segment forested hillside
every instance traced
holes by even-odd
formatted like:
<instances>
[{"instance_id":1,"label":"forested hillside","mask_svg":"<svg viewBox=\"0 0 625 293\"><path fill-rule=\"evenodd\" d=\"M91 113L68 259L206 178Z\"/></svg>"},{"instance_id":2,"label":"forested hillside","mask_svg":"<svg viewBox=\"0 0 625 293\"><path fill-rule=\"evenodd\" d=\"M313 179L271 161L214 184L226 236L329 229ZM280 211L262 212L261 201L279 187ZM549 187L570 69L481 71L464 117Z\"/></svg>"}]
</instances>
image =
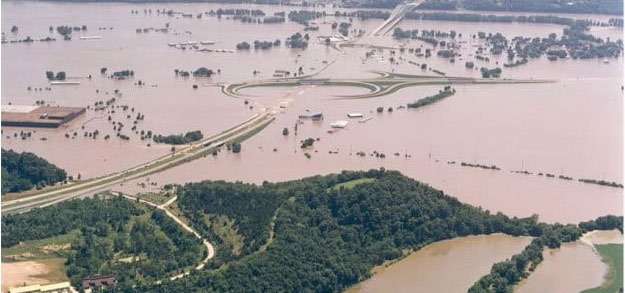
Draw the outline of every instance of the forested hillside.
<instances>
[{"instance_id":1,"label":"forested hillside","mask_svg":"<svg viewBox=\"0 0 625 293\"><path fill-rule=\"evenodd\" d=\"M402 256L402 249L417 249L436 241L461 236L501 232L512 235L529 235L534 236L580 234L577 226L554 226L536 222L537 218L518 219L488 212L465 204L436 190L393 171L373 170L366 172L346 172L322 177L318 176L284 183L264 183L260 187L238 183L206 182L186 185L179 190L183 209L195 221L203 215L226 215L235 221L232 225L243 237L258 242L269 233L263 226L270 227L270 215L277 211L274 239L265 251L232 261L218 270L198 272L185 281L138 288L142 291L173 292L191 292L198 291L221 292L338 292L368 277L373 266ZM371 178L357 185L344 184L350 188L330 188L334 185L364 178ZM257 234L246 232L252 226L263 232ZM279 202L269 204L272 199Z\"/></svg>"},{"instance_id":2,"label":"forested hillside","mask_svg":"<svg viewBox=\"0 0 625 293\"><path fill-rule=\"evenodd\" d=\"M161 211L151 209L121 197L115 196L71 200L48 207L22 214L2 216L2 248L11 247L24 241L44 239L70 233L79 235L72 242L68 252L63 254L66 259L66 273L73 286L80 288L82 279L93 276L114 275L120 288L130 288L141 281L151 283L178 273L182 269L194 266L205 257L206 252L199 239L181 227Z\"/></svg>"},{"instance_id":3,"label":"forested hillside","mask_svg":"<svg viewBox=\"0 0 625 293\"><path fill-rule=\"evenodd\" d=\"M61 169L41 158L29 152L17 153L11 150L7 150L1 149L1 174L2 194L9 192L18 192L30 189L34 187L41 187L54 184L58 182L66 180L67 175L65 171Z\"/></svg>"},{"instance_id":4,"label":"forested hillside","mask_svg":"<svg viewBox=\"0 0 625 293\"><path fill-rule=\"evenodd\" d=\"M200 241L175 223L162 212L116 196L107 198L74 200L23 214L2 217L2 247L12 246L21 241L46 238L78 230L80 236L72 245L67 261L67 274L75 285L85 276L114 274L120 282L117 286L106 288L107 292L339 292L369 277L372 267L403 256L406 251L413 251L440 240L469 235L501 233L536 237L531 244L510 260L494 265L490 274L476 281L470 292L506 292L530 273L523 268L535 267L541 260L544 247L559 247L560 243L576 240L584 232L599 229L622 229L622 217L608 216L587 222L565 225L539 223L537 216L521 219L495 214L460 202L456 199L396 172L382 169L363 172L346 172L279 183L250 184L206 181L178 186L178 207L191 226L213 243L216 249L216 257L209 261L204 270L194 272L180 280L155 283L196 264L207 254Z\"/></svg>"}]
</instances>

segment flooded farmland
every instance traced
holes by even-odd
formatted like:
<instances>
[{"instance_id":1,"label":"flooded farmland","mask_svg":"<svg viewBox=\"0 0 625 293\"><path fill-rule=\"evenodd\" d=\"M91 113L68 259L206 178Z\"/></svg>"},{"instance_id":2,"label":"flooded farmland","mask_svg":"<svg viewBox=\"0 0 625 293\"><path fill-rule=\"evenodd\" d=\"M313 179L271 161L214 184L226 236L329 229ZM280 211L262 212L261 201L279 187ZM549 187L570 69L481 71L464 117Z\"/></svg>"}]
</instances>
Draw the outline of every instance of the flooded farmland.
<instances>
[{"instance_id":1,"label":"flooded farmland","mask_svg":"<svg viewBox=\"0 0 625 293\"><path fill-rule=\"evenodd\" d=\"M242 89L238 98L226 94L221 86L246 82L253 84L273 78L277 71L288 71L320 80L356 80L360 82L380 78L381 74L400 74L481 78L480 67L496 68L507 62L506 54L488 55L489 61L475 59L475 50L486 42L472 36L482 32L516 36L547 38L552 32L561 37L564 25L529 23L478 23L405 19L397 25L404 29L455 31L463 35L455 40L459 54L453 63L447 58L418 56L400 48L430 48L420 40L397 40L390 36L363 36L336 50L315 38L334 35L333 22L350 21L353 29L372 32L383 20L334 17L333 7L314 8L329 15L312 21L320 29L307 32L296 22L270 24L243 23L228 16L217 17L202 13L221 8L261 9L268 15L301 9L297 7L261 5L199 4L60 3L27 1L2 1L2 30L7 40L54 37L56 42L2 43L2 104L67 106L88 107L86 114L57 129L2 127L2 148L32 152L58 166L76 178L91 179L116 173L171 154L172 146L142 138L144 132L166 135L199 130L208 138L262 113L273 112L276 118L266 128L243 142L241 154L225 150L154 174L110 186L114 190L132 193L159 191L164 184L208 180L222 180L250 182L282 181L349 170L394 169L455 197L462 202L511 216L525 217L537 214L542 222L576 223L608 214L623 215L623 189L579 182L578 178L622 182L623 174L623 57L581 60L565 59L550 61L544 56L517 67L504 68L501 79L541 80L545 83L484 84L454 83L455 95L420 109L405 108L408 103L438 93L444 85L428 84L403 88L390 94L371 98L353 98L367 93L368 89L346 85L300 84L294 86L250 87ZM490 270L491 265L521 251L530 239L496 235L454 239L426 246L359 285L359 292L411 291L416 286L432 292L461 292ZM530 277L517 287L517 292L571 292L600 285L606 267L589 246L576 242L545 253L545 260ZM284 44L268 50L235 50L239 42L282 40L297 32L310 34L308 49L290 49ZM623 28L593 26L589 32L603 38L622 39ZM45 71L65 71L74 85L49 85ZM67 42L49 26L88 26ZM193 71L203 66L216 72L210 77L182 77L177 71ZM108 77L113 71L132 70L135 77L121 80ZM323 121L300 120L299 116L322 111ZM569 17L608 21L604 15L565 15ZM620 235L599 234L592 241L614 241ZM157 9L188 13L194 17L156 13ZM179 48L176 44L191 42L206 50ZM330 124L343 119L349 122L344 129L332 129ZM314 138L314 145L305 150L300 147L302 140ZM100 102L110 102L112 107L97 109ZM363 118L348 118L347 113L361 113ZM20 26L18 33L8 33L12 25ZM473 70L464 66L468 60L475 62ZM27 139L21 139L21 132L33 132ZM493 166L497 168L476 168L468 165ZM96 139L88 135L96 131L101 134ZM168 28L166 33L153 30ZM427 64L426 70L416 64Z\"/></svg>"}]
</instances>

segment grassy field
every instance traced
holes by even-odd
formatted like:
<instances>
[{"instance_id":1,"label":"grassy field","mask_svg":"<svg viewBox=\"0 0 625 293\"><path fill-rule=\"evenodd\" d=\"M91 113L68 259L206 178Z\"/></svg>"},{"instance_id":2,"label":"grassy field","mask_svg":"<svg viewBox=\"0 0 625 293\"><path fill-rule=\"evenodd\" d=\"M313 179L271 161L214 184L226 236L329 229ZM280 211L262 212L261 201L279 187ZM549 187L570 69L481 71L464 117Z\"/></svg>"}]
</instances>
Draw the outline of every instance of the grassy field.
<instances>
[{"instance_id":1,"label":"grassy field","mask_svg":"<svg viewBox=\"0 0 625 293\"><path fill-rule=\"evenodd\" d=\"M18 245L8 248L2 248L1 252L2 256L2 262L11 262L29 260L34 260L38 261L43 259L56 258L60 257L64 258L73 240L77 239L80 231L76 230L69 233L53 237L37 240L26 241Z\"/></svg>"},{"instance_id":2,"label":"grassy field","mask_svg":"<svg viewBox=\"0 0 625 293\"><path fill-rule=\"evenodd\" d=\"M137 197L143 200L145 200L158 204L162 204L166 202L174 196L173 194L163 193L145 192L147 193L141 193L137 194Z\"/></svg>"},{"instance_id":3,"label":"grassy field","mask_svg":"<svg viewBox=\"0 0 625 293\"><path fill-rule=\"evenodd\" d=\"M582 291L582 293L613 293L618 292L623 286L623 244L604 244L602 245L595 245L595 246L601 255L604 262L608 264L609 270L604 283L602 286Z\"/></svg>"},{"instance_id":4,"label":"grassy field","mask_svg":"<svg viewBox=\"0 0 625 293\"><path fill-rule=\"evenodd\" d=\"M353 180L338 184L337 184L331 188L335 189L339 189L342 187L347 189L351 189L355 186L359 184L367 183L371 183L375 181L375 179L371 178L362 178L360 179Z\"/></svg>"},{"instance_id":5,"label":"grassy field","mask_svg":"<svg viewBox=\"0 0 625 293\"><path fill-rule=\"evenodd\" d=\"M3 278L8 278L8 280L3 280L3 289L5 290L12 286L19 286L37 283L47 283L67 281L65 261L72 242L79 237L79 230L74 230L69 233L57 236L39 240L24 241L18 245L8 248L2 248L1 252L2 258L2 262Z\"/></svg>"}]
</instances>

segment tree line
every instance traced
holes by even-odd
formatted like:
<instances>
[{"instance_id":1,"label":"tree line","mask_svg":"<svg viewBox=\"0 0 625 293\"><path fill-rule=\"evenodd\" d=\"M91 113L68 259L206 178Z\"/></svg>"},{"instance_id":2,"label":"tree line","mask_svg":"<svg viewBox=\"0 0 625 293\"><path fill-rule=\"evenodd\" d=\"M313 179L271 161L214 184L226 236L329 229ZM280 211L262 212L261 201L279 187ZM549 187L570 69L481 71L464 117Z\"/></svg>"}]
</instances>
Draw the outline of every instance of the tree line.
<instances>
[{"instance_id":1,"label":"tree line","mask_svg":"<svg viewBox=\"0 0 625 293\"><path fill-rule=\"evenodd\" d=\"M572 226L552 225L538 222L537 216L526 218L511 218L499 213L493 214L480 208L469 206L426 185L406 177L397 172L382 169L363 172L345 172L279 183L264 182L260 185L218 182L205 182L186 185L180 199L186 213L191 214L192 223L203 229L203 233L214 233L204 219L225 214L234 221L233 227L243 236L250 253L249 257L233 258L226 266L209 264L222 269L196 272L183 281L138 286L137 291L162 292L185 292L194 291L223 292L338 292L369 277L371 268L385 261L400 258L406 250L416 250L434 242L461 236L500 233L517 236L523 235L544 238L546 245L556 245L557 241L551 235L557 232L559 242L574 238L578 230L570 230ZM272 214L276 215L273 230L273 241L264 251L256 253L252 250L259 245L249 245L268 238ZM349 187L331 188L335 185L366 178L375 180ZM537 251L527 251L527 259L534 259ZM603 219L586 225L604 225ZM616 218L615 224L622 226L622 218ZM218 254L222 252L218 243Z\"/></svg>"},{"instance_id":2,"label":"tree line","mask_svg":"<svg viewBox=\"0 0 625 293\"><path fill-rule=\"evenodd\" d=\"M1 174L2 194L9 192L19 192L31 189L35 187L40 188L67 180L67 175L64 170L48 162L44 159L28 152L17 153L12 150L1 149Z\"/></svg>"}]
</instances>

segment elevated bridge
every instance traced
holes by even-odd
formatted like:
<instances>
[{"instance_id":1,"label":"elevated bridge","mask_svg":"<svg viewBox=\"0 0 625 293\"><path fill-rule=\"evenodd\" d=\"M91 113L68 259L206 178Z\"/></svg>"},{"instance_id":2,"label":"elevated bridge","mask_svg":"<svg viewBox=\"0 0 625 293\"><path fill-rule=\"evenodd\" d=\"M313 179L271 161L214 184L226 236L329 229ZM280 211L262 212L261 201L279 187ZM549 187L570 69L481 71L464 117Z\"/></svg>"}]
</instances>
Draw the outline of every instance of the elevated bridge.
<instances>
[{"instance_id":1,"label":"elevated bridge","mask_svg":"<svg viewBox=\"0 0 625 293\"><path fill-rule=\"evenodd\" d=\"M408 3L399 4L392 12L388 19L387 19L377 28L372 32L372 36L378 36L387 34L391 30L404 18L405 14L412 11L419 5L424 1L418 0L417 1Z\"/></svg>"}]
</instances>

